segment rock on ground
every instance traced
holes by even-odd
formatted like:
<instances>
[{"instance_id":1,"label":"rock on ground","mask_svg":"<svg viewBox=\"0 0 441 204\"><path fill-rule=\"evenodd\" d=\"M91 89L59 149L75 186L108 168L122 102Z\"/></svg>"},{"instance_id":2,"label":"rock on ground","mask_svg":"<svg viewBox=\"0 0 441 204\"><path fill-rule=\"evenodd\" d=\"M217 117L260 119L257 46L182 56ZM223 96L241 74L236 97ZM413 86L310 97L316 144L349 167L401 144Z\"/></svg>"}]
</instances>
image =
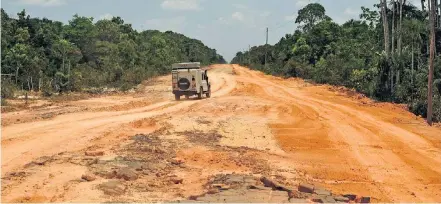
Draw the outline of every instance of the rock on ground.
<instances>
[{"instance_id":1,"label":"rock on ground","mask_svg":"<svg viewBox=\"0 0 441 204\"><path fill-rule=\"evenodd\" d=\"M99 185L99 189L100 189L107 195L115 196L124 194L126 190L126 186L120 181L114 180L113 181L109 181L101 184Z\"/></svg>"},{"instance_id":2,"label":"rock on ground","mask_svg":"<svg viewBox=\"0 0 441 204\"><path fill-rule=\"evenodd\" d=\"M138 176L136 172L129 168L125 167L126 168L122 168L118 170L116 174L116 178L121 179L123 179L127 181L131 180L135 180L138 179Z\"/></svg>"},{"instance_id":3,"label":"rock on ground","mask_svg":"<svg viewBox=\"0 0 441 204\"><path fill-rule=\"evenodd\" d=\"M104 154L104 152L102 151L86 151L85 154L87 156L103 156Z\"/></svg>"},{"instance_id":4,"label":"rock on ground","mask_svg":"<svg viewBox=\"0 0 441 204\"><path fill-rule=\"evenodd\" d=\"M87 181L92 181L96 180L96 179L95 175L94 175L90 173L85 173L87 174L83 174L81 178Z\"/></svg>"},{"instance_id":5,"label":"rock on ground","mask_svg":"<svg viewBox=\"0 0 441 204\"><path fill-rule=\"evenodd\" d=\"M41 157L37 159L34 161L32 162L35 164L40 165L44 165L51 160L51 157L46 156L42 156L44 157Z\"/></svg>"},{"instance_id":6,"label":"rock on ground","mask_svg":"<svg viewBox=\"0 0 441 204\"><path fill-rule=\"evenodd\" d=\"M258 183L258 179L248 175L234 174L220 174L209 180L206 186L208 189L205 193L198 195L190 196L188 201L182 201L186 202L223 203L308 203L312 202L323 203L330 203L343 202L348 203L352 199L339 195L332 195L332 192L318 186L316 187L310 184L300 184L298 190L282 185L276 181L269 179L266 177L261 177ZM358 197L357 203L371 202L369 197Z\"/></svg>"}]
</instances>

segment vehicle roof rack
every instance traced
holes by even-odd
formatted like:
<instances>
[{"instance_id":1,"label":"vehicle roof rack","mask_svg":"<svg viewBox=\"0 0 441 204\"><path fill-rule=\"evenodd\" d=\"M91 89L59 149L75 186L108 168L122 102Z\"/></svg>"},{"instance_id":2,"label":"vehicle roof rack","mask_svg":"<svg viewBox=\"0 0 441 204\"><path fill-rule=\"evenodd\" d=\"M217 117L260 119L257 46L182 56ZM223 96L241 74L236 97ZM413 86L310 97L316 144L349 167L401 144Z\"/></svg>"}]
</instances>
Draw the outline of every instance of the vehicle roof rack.
<instances>
[{"instance_id":1,"label":"vehicle roof rack","mask_svg":"<svg viewBox=\"0 0 441 204\"><path fill-rule=\"evenodd\" d=\"M200 62L187 62L185 63L178 63L172 64L172 69L199 69L200 67Z\"/></svg>"}]
</instances>

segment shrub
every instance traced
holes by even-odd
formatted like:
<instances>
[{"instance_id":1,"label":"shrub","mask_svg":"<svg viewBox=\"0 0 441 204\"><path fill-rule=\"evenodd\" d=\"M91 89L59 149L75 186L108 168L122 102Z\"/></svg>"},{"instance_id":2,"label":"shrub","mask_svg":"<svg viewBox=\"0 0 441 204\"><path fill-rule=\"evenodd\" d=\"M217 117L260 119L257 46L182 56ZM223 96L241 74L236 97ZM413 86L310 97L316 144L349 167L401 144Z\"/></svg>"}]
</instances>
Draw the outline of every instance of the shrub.
<instances>
[{"instance_id":1,"label":"shrub","mask_svg":"<svg viewBox=\"0 0 441 204\"><path fill-rule=\"evenodd\" d=\"M6 100L6 98L5 100L2 96L1 101L1 106L7 106L8 104Z\"/></svg>"},{"instance_id":2,"label":"shrub","mask_svg":"<svg viewBox=\"0 0 441 204\"><path fill-rule=\"evenodd\" d=\"M17 89L17 88L12 81L8 79L5 79L1 81L1 95L2 101L5 98L13 98L15 93ZM3 104L3 101L2 102Z\"/></svg>"},{"instance_id":3,"label":"shrub","mask_svg":"<svg viewBox=\"0 0 441 204\"><path fill-rule=\"evenodd\" d=\"M134 87L129 83L123 83L120 88L120 90L125 92L131 89L132 88Z\"/></svg>"}]
</instances>

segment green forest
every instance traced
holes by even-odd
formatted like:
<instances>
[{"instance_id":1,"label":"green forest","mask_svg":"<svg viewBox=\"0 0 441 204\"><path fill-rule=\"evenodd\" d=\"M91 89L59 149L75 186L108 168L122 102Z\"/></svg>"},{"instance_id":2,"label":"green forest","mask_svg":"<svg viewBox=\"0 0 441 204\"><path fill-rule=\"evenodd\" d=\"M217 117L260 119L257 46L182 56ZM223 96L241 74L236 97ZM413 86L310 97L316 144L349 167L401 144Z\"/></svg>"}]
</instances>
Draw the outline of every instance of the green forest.
<instances>
[{"instance_id":1,"label":"green forest","mask_svg":"<svg viewBox=\"0 0 441 204\"><path fill-rule=\"evenodd\" d=\"M441 51L441 29L440 6L435 2L436 15L433 24L429 23L429 9L424 6L416 6L403 0L383 1L379 4L374 5L375 9L361 8L360 20L349 20L341 25L335 22L327 15L324 7L318 3L311 3L299 11L295 22L298 26L293 34L287 34L274 45L253 46L249 51L237 53L231 63L244 65L273 75L287 77L299 77L317 83L324 83L352 88L376 100L408 104L410 110L416 114L427 117L430 37L430 29L432 24L436 33L435 50ZM433 121L441 121L441 58L438 51L434 58L433 103Z\"/></svg>"},{"instance_id":2,"label":"green forest","mask_svg":"<svg viewBox=\"0 0 441 204\"><path fill-rule=\"evenodd\" d=\"M158 75L169 73L172 63L187 61L192 62L199 62L203 65L215 63L225 63L225 59L214 50L206 46L199 40L191 39L183 35L169 31L165 32L150 30L139 32L119 17L114 17L110 20L99 20L95 22L93 18L74 15L68 24L43 18L31 18L24 10L17 14L19 19L11 18L2 8L1 13L1 69L2 73L1 98L13 97L16 90L35 91L47 94L80 91L92 87L112 87L124 90L128 90L142 81Z\"/></svg>"}]
</instances>

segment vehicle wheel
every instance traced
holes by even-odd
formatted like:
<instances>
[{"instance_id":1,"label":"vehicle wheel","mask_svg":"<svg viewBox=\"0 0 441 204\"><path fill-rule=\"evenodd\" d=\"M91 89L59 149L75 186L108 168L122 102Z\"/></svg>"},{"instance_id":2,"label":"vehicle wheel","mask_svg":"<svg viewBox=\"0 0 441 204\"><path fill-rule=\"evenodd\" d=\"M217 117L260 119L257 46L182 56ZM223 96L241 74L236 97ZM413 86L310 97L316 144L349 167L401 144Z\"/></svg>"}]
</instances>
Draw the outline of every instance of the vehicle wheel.
<instances>
[{"instance_id":1,"label":"vehicle wheel","mask_svg":"<svg viewBox=\"0 0 441 204\"><path fill-rule=\"evenodd\" d=\"M211 90L210 88L206 94L206 97L209 98L211 97Z\"/></svg>"},{"instance_id":2,"label":"vehicle wheel","mask_svg":"<svg viewBox=\"0 0 441 204\"><path fill-rule=\"evenodd\" d=\"M198 99L202 99L203 89L201 86L200 91L198 94Z\"/></svg>"},{"instance_id":3,"label":"vehicle wheel","mask_svg":"<svg viewBox=\"0 0 441 204\"><path fill-rule=\"evenodd\" d=\"M180 95L176 94L175 95L175 100L179 101L180 99Z\"/></svg>"}]
</instances>

